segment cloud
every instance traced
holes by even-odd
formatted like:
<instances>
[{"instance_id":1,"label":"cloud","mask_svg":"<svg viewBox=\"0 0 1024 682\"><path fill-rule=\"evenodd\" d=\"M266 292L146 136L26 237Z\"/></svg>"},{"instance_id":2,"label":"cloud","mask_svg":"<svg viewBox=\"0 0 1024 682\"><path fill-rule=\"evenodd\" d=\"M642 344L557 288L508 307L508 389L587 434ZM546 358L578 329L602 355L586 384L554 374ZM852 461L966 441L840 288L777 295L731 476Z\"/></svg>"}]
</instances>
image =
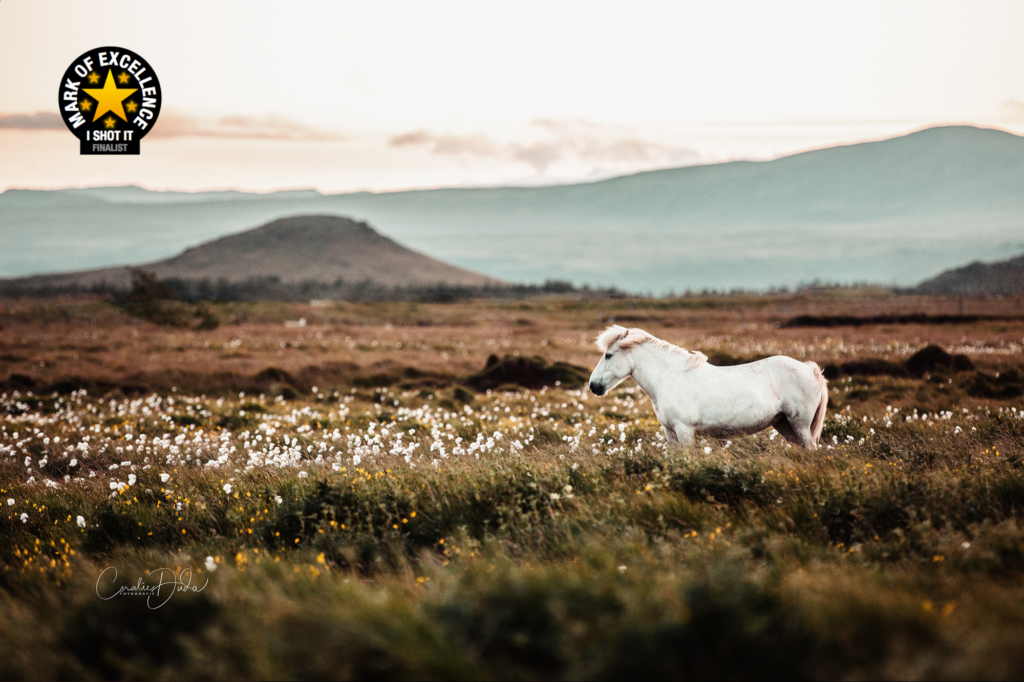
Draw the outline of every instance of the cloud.
<instances>
[{"instance_id":1,"label":"cloud","mask_svg":"<svg viewBox=\"0 0 1024 682\"><path fill-rule=\"evenodd\" d=\"M544 174L549 166L566 157L564 145L554 141L546 142L538 142L527 145L513 145L513 157L534 167L539 174Z\"/></svg>"},{"instance_id":2,"label":"cloud","mask_svg":"<svg viewBox=\"0 0 1024 682\"><path fill-rule=\"evenodd\" d=\"M700 153L675 142L645 135L630 127L595 123L586 120L538 119L509 139L501 141L482 133L456 134L419 129L391 136L387 144L396 148L422 147L439 156L519 162L529 165L538 175L545 175L552 166L564 162L576 167L589 166L592 173L622 172L692 164L701 161ZM149 135L149 139L193 137L197 138L334 141L348 139L344 135L278 116L238 116L204 117L165 108ZM0 115L0 129L43 130L65 129L59 114L46 112ZM1019 116L1024 117L1024 104L1011 100L1003 105L1009 115L1020 109Z\"/></svg>"},{"instance_id":3,"label":"cloud","mask_svg":"<svg viewBox=\"0 0 1024 682\"><path fill-rule=\"evenodd\" d=\"M1019 101L1011 98L1003 102L1001 109L1004 117L1017 121L1024 121L1024 102Z\"/></svg>"},{"instance_id":4,"label":"cloud","mask_svg":"<svg viewBox=\"0 0 1024 682\"><path fill-rule=\"evenodd\" d=\"M582 120L539 119L533 122L522 140L500 143L483 134L461 135L435 133L421 129L391 137L389 143L395 147L428 146L434 154L453 156L467 155L517 160L529 164L539 174L543 175L553 165L561 161L582 162L597 167L613 166L648 167L691 164L700 161L701 155L690 148L673 143L646 138L628 127L604 125Z\"/></svg>"},{"instance_id":5,"label":"cloud","mask_svg":"<svg viewBox=\"0 0 1024 682\"><path fill-rule=\"evenodd\" d=\"M700 154L691 148L665 141L646 138L630 127L600 124L584 120L537 119L531 125L549 132L563 148L565 154L572 154L582 159L615 163L624 162L644 162L693 163L700 160Z\"/></svg>"},{"instance_id":6,"label":"cloud","mask_svg":"<svg viewBox=\"0 0 1024 682\"><path fill-rule=\"evenodd\" d=\"M629 127L598 124L584 120L567 120L539 119L532 122L532 126L549 134L550 139L517 149L516 157L531 164L542 174L550 164L562 159L571 158L600 165L631 165L648 166L693 164L702 158L695 150L675 143L647 138Z\"/></svg>"},{"instance_id":7,"label":"cloud","mask_svg":"<svg viewBox=\"0 0 1024 682\"><path fill-rule=\"evenodd\" d=\"M434 134L424 130L419 130L393 136L388 140L392 146L399 147L426 145L432 146L432 153L455 156L460 155L489 156L499 155L503 152L501 146L488 136L481 134L460 135L448 134Z\"/></svg>"},{"instance_id":8,"label":"cloud","mask_svg":"<svg viewBox=\"0 0 1024 682\"><path fill-rule=\"evenodd\" d=\"M49 112L38 112L33 114L20 114L0 115L0 129L43 130L49 130L64 129L65 125L60 116L57 114Z\"/></svg>"},{"instance_id":9,"label":"cloud","mask_svg":"<svg viewBox=\"0 0 1024 682\"><path fill-rule=\"evenodd\" d=\"M338 140L344 138L340 134L323 130L279 116L267 116L261 117L234 115L217 118L203 118L176 111L163 111L151 133L151 137L194 137L250 139L299 140Z\"/></svg>"},{"instance_id":10,"label":"cloud","mask_svg":"<svg viewBox=\"0 0 1024 682\"><path fill-rule=\"evenodd\" d=\"M434 138L430 133L424 130L418 130L394 136L389 139L389 144L396 147L411 146L430 143Z\"/></svg>"},{"instance_id":11,"label":"cloud","mask_svg":"<svg viewBox=\"0 0 1024 682\"><path fill-rule=\"evenodd\" d=\"M172 110L163 110L150 134L150 138L195 137L248 139L305 140L333 140L344 139L341 135L278 116L255 117L238 115L215 118L204 118ZM33 114L18 114L0 115L0 129L39 130L63 130L65 125L59 114L48 112L38 112Z\"/></svg>"}]
</instances>

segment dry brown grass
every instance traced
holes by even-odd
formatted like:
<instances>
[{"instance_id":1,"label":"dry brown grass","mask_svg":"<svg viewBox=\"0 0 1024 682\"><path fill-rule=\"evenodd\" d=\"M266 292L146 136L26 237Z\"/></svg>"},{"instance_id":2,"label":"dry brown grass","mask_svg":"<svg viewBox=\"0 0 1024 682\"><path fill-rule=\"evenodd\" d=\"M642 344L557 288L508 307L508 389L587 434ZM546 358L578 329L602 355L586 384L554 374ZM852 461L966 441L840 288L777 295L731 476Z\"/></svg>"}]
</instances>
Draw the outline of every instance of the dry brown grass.
<instances>
[{"instance_id":1,"label":"dry brown grass","mask_svg":"<svg viewBox=\"0 0 1024 682\"><path fill-rule=\"evenodd\" d=\"M514 302L477 301L448 304L387 303L271 304L217 304L221 327L206 331L160 327L127 316L102 300L75 299L0 301L0 380L16 373L29 378L40 389L68 380L107 390L125 386L129 392L146 390L227 393L251 383L250 378L269 367L279 368L297 378L298 389L348 387L358 380L396 383L405 367L455 380L480 370L490 354L536 355L589 368L595 361L592 339L611 321L641 328L682 346L741 359L783 353L827 364L864 356L900 361L928 342L968 354L979 368L992 373L1019 366L1024 360L1024 306L1016 299L961 299L941 297L898 297L871 290L841 290L781 296L686 297L677 299L596 300L553 297ZM778 329L780 323L796 315L959 314L965 307L972 314L997 315L1022 319L970 324ZM303 319L307 326L290 328L286 323Z\"/></svg>"},{"instance_id":2,"label":"dry brown grass","mask_svg":"<svg viewBox=\"0 0 1024 682\"><path fill-rule=\"evenodd\" d=\"M409 678L806 677L1017 678L1024 664L1021 577L1024 573L1024 397L979 394L976 381L1021 366L1022 321L968 325L777 329L792 314L880 314L897 305L935 314L959 302L940 299L889 299L877 292L823 292L811 296L697 298L665 301L545 299L447 304L220 305L221 328L194 332L133 323L103 301L73 300L3 302L0 496L0 563L0 677ZM464 394L450 384L482 368L489 354L535 356L587 366L596 360L591 339L612 317L683 345L739 359L782 350L824 363L887 355L897 363L928 342L967 350L980 370L922 378L848 377L833 381L822 449L812 453L789 446L771 433L668 452L646 398L628 383L602 398L563 388ZM131 600L97 600L94 583L103 566L116 565L129 583L155 566L204 568L209 555L216 565L207 593L181 596L157 612ZM75 378L95 382L88 395L40 394ZM253 448L267 456L288 450L295 461L245 468ZM1016 316L1017 301L969 301L991 315ZM478 459L465 447L503 433ZM38 387L13 393L25 376ZM304 316L306 327L284 326Z\"/></svg>"}]
</instances>

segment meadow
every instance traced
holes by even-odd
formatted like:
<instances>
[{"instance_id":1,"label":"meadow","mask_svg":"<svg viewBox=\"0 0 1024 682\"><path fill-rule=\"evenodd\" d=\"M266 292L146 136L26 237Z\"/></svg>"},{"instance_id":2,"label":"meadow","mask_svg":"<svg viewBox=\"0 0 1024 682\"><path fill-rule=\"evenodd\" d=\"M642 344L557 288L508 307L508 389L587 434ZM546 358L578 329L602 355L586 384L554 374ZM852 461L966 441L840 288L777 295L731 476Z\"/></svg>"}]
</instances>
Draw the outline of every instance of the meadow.
<instances>
[{"instance_id":1,"label":"meadow","mask_svg":"<svg viewBox=\"0 0 1024 682\"><path fill-rule=\"evenodd\" d=\"M622 677L1019 678L1024 668L1024 307L1018 299L951 299L903 296L868 288L762 295L694 295L664 300L552 296L516 301L264 304L199 304L175 326L153 325L98 297L2 300L0 306L0 678L486 678L545 679ZM731 440L700 439L695 449L669 450L645 395L631 381L598 399L581 384L597 359L592 338L611 321L644 329L726 364L782 353L828 366L831 402L820 449L812 453L789 445L773 431Z\"/></svg>"}]
</instances>

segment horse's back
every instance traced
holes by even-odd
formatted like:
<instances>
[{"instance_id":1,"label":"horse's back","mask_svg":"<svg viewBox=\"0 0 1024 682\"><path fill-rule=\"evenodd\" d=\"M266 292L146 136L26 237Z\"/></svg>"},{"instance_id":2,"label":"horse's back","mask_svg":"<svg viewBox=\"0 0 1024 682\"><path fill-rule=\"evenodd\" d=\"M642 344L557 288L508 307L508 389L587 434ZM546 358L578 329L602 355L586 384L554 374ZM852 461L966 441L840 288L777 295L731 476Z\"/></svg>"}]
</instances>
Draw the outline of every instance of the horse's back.
<instances>
[{"instance_id":1,"label":"horse's back","mask_svg":"<svg viewBox=\"0 0 1024 682\"><path fill-rule=\"evenodd\" d=\"M751 372L758 373L794 373L802 376L812 371L806 363L784 355L776 355L743 364L719 366L708 365L708 367L718 372L733 373Z\"/></svg>"},{"instance_id":2,"label":"horse's back","mask_svg":"<svg viewBox=\"0 0 1024 682\"><path fill-rule=\"evenodd\" d=\"M709 372L716 379L731 383L730 379L744 382L759 381L769 384L780 397L791 393L795 390L801 393L813 394L818 390L815 369L806 363L785 355L777 355L744 364L718 367L708 366Z\"/></svg>"}]
</instances>

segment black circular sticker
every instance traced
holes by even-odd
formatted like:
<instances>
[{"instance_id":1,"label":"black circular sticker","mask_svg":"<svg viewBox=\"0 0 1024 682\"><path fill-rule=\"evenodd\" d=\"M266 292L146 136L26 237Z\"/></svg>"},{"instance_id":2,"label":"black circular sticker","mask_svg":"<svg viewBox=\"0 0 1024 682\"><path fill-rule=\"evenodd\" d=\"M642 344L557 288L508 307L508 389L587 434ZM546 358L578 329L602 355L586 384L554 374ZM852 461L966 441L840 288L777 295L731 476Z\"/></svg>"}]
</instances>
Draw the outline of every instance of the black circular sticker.
<instances>
[{"instance_id":1,"label":"black circular sticker","mask_svg":"<svg viewBox=\"0 0 1024 682\"><path fill-rule=\"evenodd\" d=\"M161 103L161 91L157 76L146 60L130 50L118 47L103 47L93 49L81 55L67 68L60 86L59 103L62 118L73 134L80 139L80 154L140 154L139 141L151 130L159 115Z\"/></svg>"}]
</instances>

